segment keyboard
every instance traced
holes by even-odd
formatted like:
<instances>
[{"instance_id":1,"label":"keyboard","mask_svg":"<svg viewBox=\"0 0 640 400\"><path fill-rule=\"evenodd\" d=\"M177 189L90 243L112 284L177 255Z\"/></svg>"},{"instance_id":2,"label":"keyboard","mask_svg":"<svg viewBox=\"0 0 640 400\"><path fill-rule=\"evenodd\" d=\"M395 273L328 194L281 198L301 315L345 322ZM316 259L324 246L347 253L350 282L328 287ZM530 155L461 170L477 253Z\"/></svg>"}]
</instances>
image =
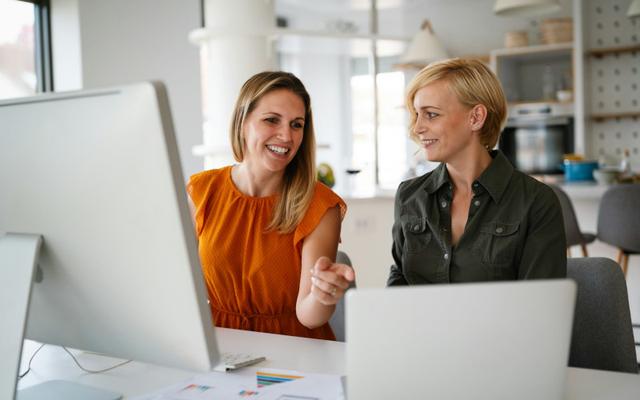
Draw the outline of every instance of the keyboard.
<instances>
[{"instance_id":1,"label":"keyboard","mask_svg":"<svg viewBox=\"0 0 640 400\"><path fill-rule=\"evenodd\" d=\"M265 360L266 358L263 356L258 356L250 354L236 353L222 353L219 363L214 369L215 371L224 372L241 368L247 366L252 365Z\"/></svg>"}]
</instances>

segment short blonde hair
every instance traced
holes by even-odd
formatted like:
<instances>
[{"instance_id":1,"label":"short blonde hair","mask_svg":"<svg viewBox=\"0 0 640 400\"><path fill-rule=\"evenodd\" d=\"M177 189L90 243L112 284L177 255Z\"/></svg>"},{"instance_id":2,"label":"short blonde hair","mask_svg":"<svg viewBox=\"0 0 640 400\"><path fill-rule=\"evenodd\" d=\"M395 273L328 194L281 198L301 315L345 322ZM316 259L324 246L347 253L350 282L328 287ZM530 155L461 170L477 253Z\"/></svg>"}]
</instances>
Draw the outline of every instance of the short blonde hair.
<instances>
[{"instance_id":1,"label":"short blonde hair","mask_svg":"<svg viewBox=\"0 0 640 400\"><path fill-rule=\"evenodd\" d=\"M492 149L496 144L506 119L507 109L505 96L501 85L495 75L485 64L478 60L453 58L433 63L422 69L408 85L406 97L406 106L410 113L409 135L412 139L418 140L414 130L417 118L416 110L413 103L416 93L424 87L436 81L444 80L448 82L450 88L462 104L470 108L480 104L484 105L487 109L487 116L480 133L480 143L488 149Z\"/></svg>"},{"instance_id":2,"label":"short blonde hair","mask_svg":"<svg viewBox=\"0 0 640 400\"><path fill-rule=\"evenodd\" d=\"M291 91L303 101L305 109L305 118L302 142L294 158L287 166L285 170L283 186L273 212L272 218L266 230L276 230L282 233L292 232L302 219L308 208L314 194L316 179L315 154L315 138L312 115L310 97L302 82L294 74L278 71L274 72L266 71L254 75L245 82L241 89L233 111L230 129L230 137L235 161L243 162L245 151L243 132L244 123L247 117L255 108L261 98L269 92L282 89Z\"/></svg>"}]
</instances>

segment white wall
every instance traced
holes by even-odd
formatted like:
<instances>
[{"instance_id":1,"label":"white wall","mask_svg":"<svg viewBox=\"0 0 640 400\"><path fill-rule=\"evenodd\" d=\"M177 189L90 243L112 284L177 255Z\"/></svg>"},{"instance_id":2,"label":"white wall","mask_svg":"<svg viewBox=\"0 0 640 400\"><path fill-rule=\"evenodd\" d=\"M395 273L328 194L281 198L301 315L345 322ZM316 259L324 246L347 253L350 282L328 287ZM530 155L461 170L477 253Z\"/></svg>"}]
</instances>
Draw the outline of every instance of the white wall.
<instances>
[{"instance_id":1,"label":"white wall","mask_svg":"<svg viewBox=\"0 0 640 400\"><path fill-rule=\"evenodd\" d=\"M151 79L163 81L168 87L174 122L185 178L202 169L202 158L191 155L191 147L202 142L202 115L200 81L200 60L198 48L188 42L189 31L200 27L201 13L199 0L51 0L54 83L55 91L116 85ZM144 156L143 148L140 157Z\"/></svg>"}]
</instances>

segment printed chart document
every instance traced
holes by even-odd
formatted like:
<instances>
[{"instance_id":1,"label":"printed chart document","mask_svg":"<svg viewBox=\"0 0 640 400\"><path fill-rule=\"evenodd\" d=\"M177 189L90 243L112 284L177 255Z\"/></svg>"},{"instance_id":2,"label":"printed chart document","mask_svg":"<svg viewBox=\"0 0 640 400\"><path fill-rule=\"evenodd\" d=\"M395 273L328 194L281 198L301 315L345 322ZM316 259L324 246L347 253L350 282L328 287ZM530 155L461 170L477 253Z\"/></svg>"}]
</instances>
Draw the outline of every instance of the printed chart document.
<instances>
[{"instance_id":1,"label":"printed chart document","mask_svg":"<svg viewBox=\"0 0 640 400\"><path fill-rule=\"evenodd\" d=\"M338 375L307 373L296 371L262 368L246 368L231 372L213 372L201 375L195 377L153 393L135 398L135 400L202 400L225 399L288 400L343 400L344 396L341 377Z\"/></svg>"}]
</instances>

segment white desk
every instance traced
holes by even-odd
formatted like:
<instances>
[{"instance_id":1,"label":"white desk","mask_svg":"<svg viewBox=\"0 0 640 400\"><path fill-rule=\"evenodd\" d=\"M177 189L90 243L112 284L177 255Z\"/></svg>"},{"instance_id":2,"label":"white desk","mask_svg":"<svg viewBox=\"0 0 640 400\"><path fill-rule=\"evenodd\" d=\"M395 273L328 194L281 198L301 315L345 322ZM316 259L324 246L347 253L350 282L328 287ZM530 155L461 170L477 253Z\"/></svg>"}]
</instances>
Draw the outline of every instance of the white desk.
<instances>
[{"instance_id":1,"label":"white desk","mask_svg":"<svg viewBox=\"0 0 640 400\"><path fill-rule=\"evenodd\" d=\"M133 362L106 373L90 375L79 370L70 357L59 347L47 346L41 350L32 363L32 370L19 384L19 389L52 379L64 379L123 393L127 397L149 393L196 375L198 372L180 370ZM263 367L277 368L322 373L345 374L345 347L344 343L218 328L216 332L221 351L232 352L247 352L265 355L268 360L257 365ZM640 398L640 375L626 374L573 368L569 368L567 394L567 399L594 400L619 400ZM109 367L120 360L80 352L78 359L86 368L97 369ZM28 360L39 344L27 341L24 348L21 372L25 370Z\"/></svg>"}]
</instances>

